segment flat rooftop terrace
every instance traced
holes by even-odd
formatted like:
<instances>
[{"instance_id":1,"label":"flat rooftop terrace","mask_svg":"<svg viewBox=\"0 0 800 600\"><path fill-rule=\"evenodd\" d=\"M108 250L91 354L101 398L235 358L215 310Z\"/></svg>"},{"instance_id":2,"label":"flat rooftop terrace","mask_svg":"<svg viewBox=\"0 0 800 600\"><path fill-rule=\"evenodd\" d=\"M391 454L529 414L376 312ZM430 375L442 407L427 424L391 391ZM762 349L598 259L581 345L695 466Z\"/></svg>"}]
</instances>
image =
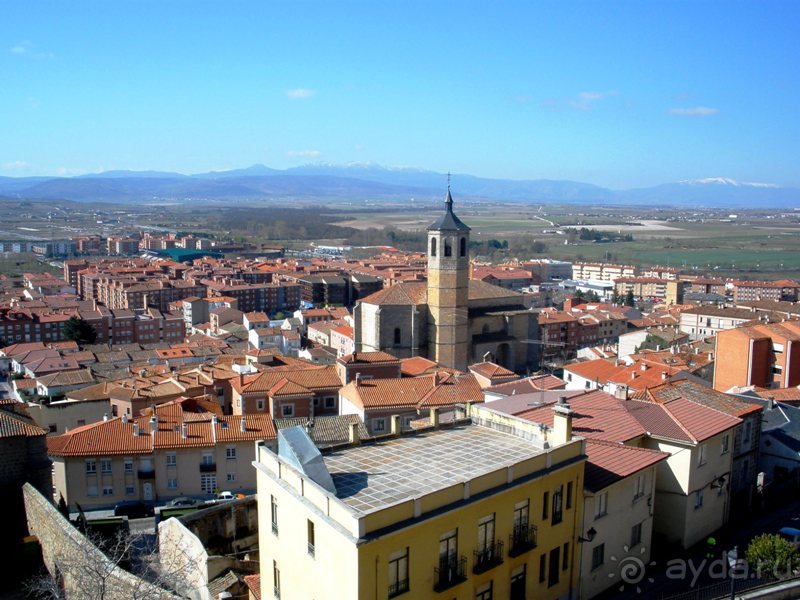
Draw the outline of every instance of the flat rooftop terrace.
<instances>
[{"instance_id":1,"label":"flat rooftop terrace","mask_svg":"<svg viewBox=\"0 0 800 600\"><path fill-rule=\"evenodd\" d=\"M336 496L355 512L365 514L425 495L495 471L505 466L513 465L542 454L543 450L528 440L487 427L476 425L466 425L405 436L347 448L324 454L323 459L336 487Z\"/></svg>"}]
</instances>

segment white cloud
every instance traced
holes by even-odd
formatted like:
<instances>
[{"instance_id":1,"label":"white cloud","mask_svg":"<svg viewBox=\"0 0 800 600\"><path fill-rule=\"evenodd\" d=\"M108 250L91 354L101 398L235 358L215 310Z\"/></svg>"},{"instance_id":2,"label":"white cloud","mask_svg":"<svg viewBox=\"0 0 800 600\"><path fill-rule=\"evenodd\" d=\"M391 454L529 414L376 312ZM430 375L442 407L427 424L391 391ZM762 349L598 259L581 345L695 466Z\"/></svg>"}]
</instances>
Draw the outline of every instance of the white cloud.
<instances>
[{"instance_id":1,"label":"white cloud","mask_svg":"<svg viewBox=\"0 0 800 600\"><path fill-rule=\"evenodd\" d=\"M39 52L30 41L24 40L11 47L10 52L15 55L32 57L35 58L44 58L49 59L54 58L54 54L47 52Z\"/></svg>"},{"instance_id":2,"label":"white cloud","mask_svg":"<svg viewBox=\"0 0 800 600\"><path fill-rule=\"evenodd\" d=\"M30 164L24 161L20 160L15 161L8 162L1 165L0 164L0 168L7 171L19 171L26 170L30 168Z\"/></svg>"},{"instance_id":3,"label":"white cloud","mask_svg":"<svg viewBox=\"0 0 800 600\"><path fill-rule=\"evenodd\" d=\"M286 91L287 97L291 99L308 99L316 94L316 90L305 88L295 88Z\"/></svg>"},{"instance_id":4,"label":"white cloud","mask_svg":"<svg viewBox=\"0 0 800 600\"><path fill-rule=\"evenodd\" d=\"M321 152L317 150L291 150L287 152L287 156L292 157L315 158L321 156Z\"/></svg>"},{"instance_id":5,"label":"white cloud","mask_svg":"<svg viewBox=\"0 0 800 600\"><path fill-rule=\"evenodd\" d=\"M669 114L680 116L693 116L706 117L715 115L719 112L718 109L704 106L697 106L695 107L673 108L669 110Z\"/></svg>"},{"instance_id":6,"label":"white cloud","mask_svg":"<svg viewBox=\"0 0 800 600\"><path fill-rule=\"evenodd\" d=\"M579 93L576 97L570 100L568 104L571 108L584 111L588 111L592 108L593 104L601 100L610 96L616 95L616 92L606 92L588 91Z\"/></svg>"}]
</instances>

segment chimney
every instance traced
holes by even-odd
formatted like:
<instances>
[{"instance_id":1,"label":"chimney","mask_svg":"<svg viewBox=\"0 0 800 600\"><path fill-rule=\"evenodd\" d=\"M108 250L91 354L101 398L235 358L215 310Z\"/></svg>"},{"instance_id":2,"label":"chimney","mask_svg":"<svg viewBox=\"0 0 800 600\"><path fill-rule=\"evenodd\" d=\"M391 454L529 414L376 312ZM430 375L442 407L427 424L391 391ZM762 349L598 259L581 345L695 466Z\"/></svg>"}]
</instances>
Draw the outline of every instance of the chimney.
<instances>
[{"instance_id":1,"label":"chimney","mask_svg":"<svg viewBox=\"0 0 800 600\"><path fill-rule=\"evenodd\" d=\"M662 380L665 381L666 381L668 376L667 371L662 371L661 376Z\"/></svg>"},{"instance_id":2,"label":"chimney","mask_svg":"<svg viewBox=\"0 0 800 600\"><path fill-rule=\"evenodd\" d=\"M134 437L138 437L140 435L140 431L139 424L136 422L134 422L133 427L133 433Z\"/></svg>"},{"instance_id":3,"label":"chimney","mask_svg":"<svg viewBox=\"0 0 800 600\"><path fill-rule=\"evenodd\" d=\"M615 398L622 400L628 400L628 393L629 389L627 385L623 384L618 384L615 388L614 394Z\"/></svg>"},{"instance_id":4,"label":"chimney","mask_svg":"<svg viewBox=\"0 0 800 600\"><path fill-rule=\"evenodd\" d=\"M154 433L158 428L158 419L157 417L154 413L150 418L149 422L150 426L151 433Z\"/></svg>"},{"instance_id":5,"label":"chimney","mask_svg":"<svg viewBox=\"0 0 800 600\"><path fill-rule=\"evenodd\" d=\"M430 423L435 429L439 428L440 417L439 412L439 407L431 407L429 416L430 418Z\"/></svg>"},{"instance_id":6,"label":"chimney","mask_svg":"<svg viewBox=\"0 0 800 600\"><path fill-rule=\"evenodd\" d=\"M775 407L775 401L774 396L770 396L769 398L768 396L768 407L767 405L768 410L773 410Z\"/></svg>"},{"instance_id":7,"label":"chimney","mask_svg":"<svg viewBox=\"0 0 800 600\"><path fill-rule=\"evenodd\" d=\"M433 384L434 386L438 385L439 381L439 371L437 367L434 371L433 376Z\"/></svg>"},{"instance_id":8,"label":"chimney","mask_svg":"<svg viewBox=\"0 0 800 600\"><path fill-rule=\"evenodd\" d=\"M573 412L571 409L566 396L561 396L558 401L554 406L553 428L550 437L551 446L558 446L569 442L572 438L572 424Z\"/></svg>"},{"instance_id":9,"label":"chimney","mask_svg":"<svg viewBox=\"0 0 800 600\"><path fill-rule=\"evenodd\" d=\"M391 431L392 435L399 436L401 432L401 424L400 426L401 420L400 415L391 415L390 420L391 418Z\"/></svg>"},{"instance_id":10,"label":"chimney","mask_svg":"<svg viewBox=\"0 0 800 600\"><path fill-rule=\"evenodd\" d=\"M359 423L357 422L349 424L349 444L360 444Z\"/></svg>"},{"instance_id":11,"label":"chimney","mask_svg":"<svg viewBox=\"0 0 800 600\"><path fill-rule=\"evenodd\" d=\"M216 415L212 415L211 422L211 429L212 443L216 444L216 429L218 421L218 419Z\"/></svg>"},{"instance_id":12,"label":"chimney","mask_svg":"<svg viewBox=\"0 0 800 600\"><path fill-rule=\"evenodd\" d=\"M109 415L108 413L104 413L103 416L103 420L104 422L109 420Z\"/></svg>"},{"instance_id":13,"label":"chimney","mask_svg":"<svg viewBox=\"0 0 800 600\"><path fill-rule=\"evenodd\" d=\"M631 372L631 380L634 380L636 378L636 374L635 372Z\"/></svg>"},{"instance_id":14,"label":"chimney","mask_svg":"<svg viewBox=\"0 0 800 600\"><path fill-rule=\"evenodd\" d=\"M646 371L648 367L647 364L643 363L640 366L640 370L642 371Z\"/></svg>"},{"instance_id":15,"label":"chimney","mask_svg":"<svg viewBox=\"0 0 800 600\"><path fill-rule=\"evenodd\" d=\"M122 416L121 420L123 424L127 424L128 422L128 417L127 413L124 413Z\"/></svg>"},{"instance_id":16,"label":"chimney","mask_svg":"<svg viewBox=\"0 0 800 600\"><path fill-rule=\"evenodd\" d=\"M694 351L695 355L698 355L699 353L699 347L695 347Z\"/></svg>"},{"instance_id":17,"label":"chimney","mask_svg":"<svg viewBox=\"0 0 800 600\"><path fill-rule=\"evenodd\" d=\"M240 430L242 433L246 432L246 422L244 417L242 417L240 421Z\"/></svg>"},{"instance_id":18,"label":"chimney","mask_svg":"<svg viewBox=\"0 0 800 600\"><path fill-rule=\"evenodd\" d=\"M186 422L182 422L181 427L181 437L185 440L188 436L188 426Z\"/></svg>"},{"instance_id":19,"label":"chimney","mask_svg":"<svg viewBox=\"0 0 800 600\"><path fill-rule=\"evenodd\" d=\"M355 380L356 386L360 385L361 379L361 374L360 372L356 372L355 376Z\"/></svg>"}]
</instances>

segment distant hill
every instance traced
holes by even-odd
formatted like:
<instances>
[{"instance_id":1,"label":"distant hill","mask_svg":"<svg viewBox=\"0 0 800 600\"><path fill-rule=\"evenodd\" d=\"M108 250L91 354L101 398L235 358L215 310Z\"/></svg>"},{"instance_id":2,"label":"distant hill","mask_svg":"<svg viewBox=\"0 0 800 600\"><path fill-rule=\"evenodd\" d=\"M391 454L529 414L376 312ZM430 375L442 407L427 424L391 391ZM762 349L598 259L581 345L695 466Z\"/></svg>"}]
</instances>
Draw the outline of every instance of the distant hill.
<instances>
[{"instance_id":1,"label":"distant hill","mask_svg":"<svg viewBox=\"0 0 800 600\"><path fill-rule=\"evenodd\" d=\"M171 172L149 171L113 171L76 177L36 177L20 178L0 177L0 196L12 198L71 200L82 202L128 202L161 200L197 202L219 200L290 200L294 199L359 200L397 199L433 200L442 196L446 185L446 176L440 173L410 168L389 168L368 163L346 165L313 164L278 171L260 164L242 169L186 175ZM730 179L714 178L670 183L652 187L616 191L587 183L562 180L516 180L483 178L465 174L453 175L453 190L463 199L532 203L575 203L654 204L679 206L744 208L749 207L792 208L800 206L800 190L759 183L742 183Z\"/></svg>"}]
</instances>

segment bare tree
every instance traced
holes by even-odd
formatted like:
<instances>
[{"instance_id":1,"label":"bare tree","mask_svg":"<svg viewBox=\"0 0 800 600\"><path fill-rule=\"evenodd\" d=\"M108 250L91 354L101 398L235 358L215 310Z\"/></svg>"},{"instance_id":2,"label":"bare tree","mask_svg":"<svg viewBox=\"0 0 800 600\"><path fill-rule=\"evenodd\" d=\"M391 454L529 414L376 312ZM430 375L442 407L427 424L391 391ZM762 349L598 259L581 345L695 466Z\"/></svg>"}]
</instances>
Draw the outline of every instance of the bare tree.
<instances>
[{"instance_id":1,"label":"bare tree","mask_svg":"<svg viewBox=\"0 0 800 600\"><path fill-rule=\"evenodd\" d=\"M91 532L67 551L54 554L52 560L53 573L44 573L27 582L26 590L33 597L42 600L70 600L77 598L104 600L128 599L135 600L162 600L192 597L175 591L183 588L185 561L160 561L155 544L145 535L121 532L110 540Z\"/></svg>"}]
</instances>

